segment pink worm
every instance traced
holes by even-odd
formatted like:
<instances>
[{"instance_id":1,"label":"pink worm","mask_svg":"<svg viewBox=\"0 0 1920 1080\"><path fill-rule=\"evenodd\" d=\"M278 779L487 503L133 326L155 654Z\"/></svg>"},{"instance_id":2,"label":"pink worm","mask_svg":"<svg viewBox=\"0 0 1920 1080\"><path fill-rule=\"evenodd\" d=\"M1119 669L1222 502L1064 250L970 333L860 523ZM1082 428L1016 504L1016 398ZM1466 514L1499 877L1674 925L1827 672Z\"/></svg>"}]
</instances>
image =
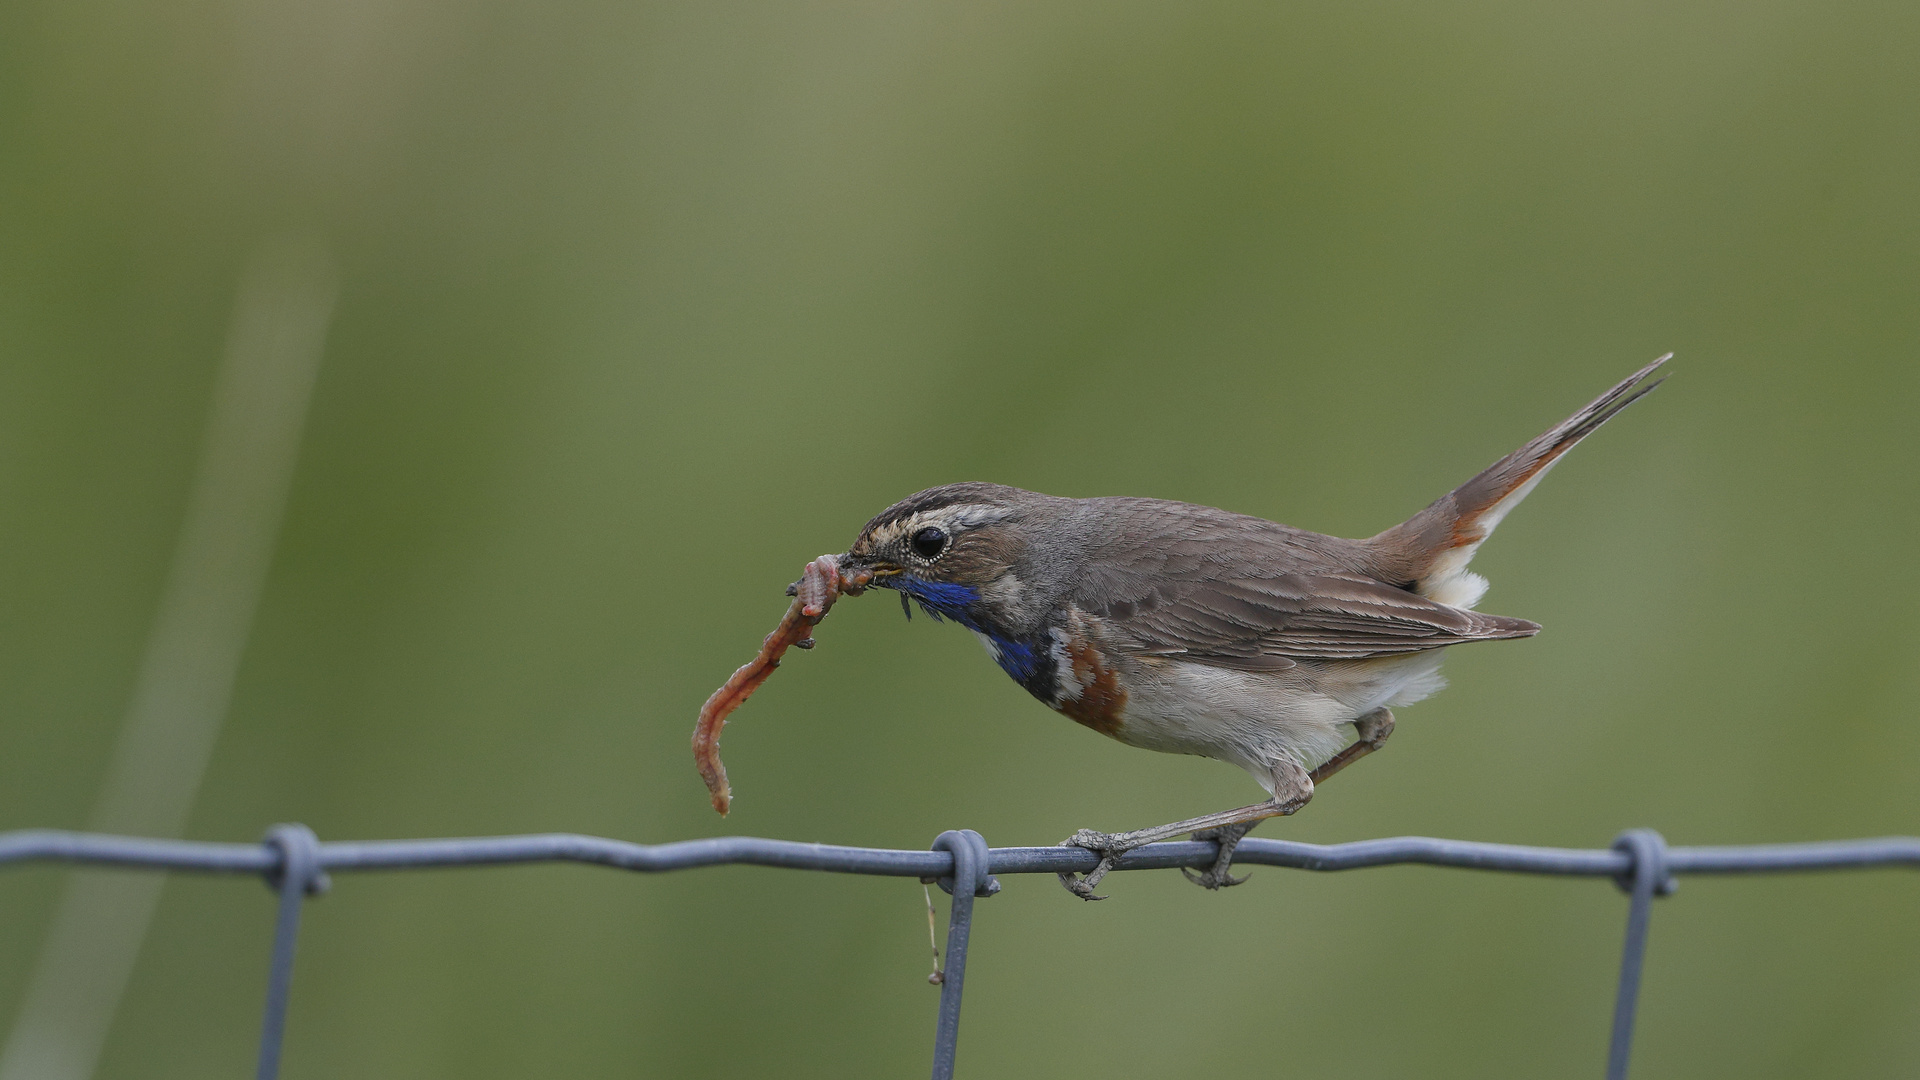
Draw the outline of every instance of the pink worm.
<instances>
[{"instance_id":1,"label":"pink worm","mask_svg":"<svg viewBox=\"0 0 1920 1080\"><path fill-rule=\"evenodd\" d=\"M719 751L719 736L729 714L739 707L776 669L789 646L812 647L811 633L840 595L859 595L873 579L869 571L861 570L850 576L842 575L837 555L824 555L808 563L799 582L788 591L795 597L777 627L766 637L756 658L738 669L703 705L691 740L697 768L710 793L713 807L724 817L730 810L731 791Z\"/></svg>"}]
</instances>

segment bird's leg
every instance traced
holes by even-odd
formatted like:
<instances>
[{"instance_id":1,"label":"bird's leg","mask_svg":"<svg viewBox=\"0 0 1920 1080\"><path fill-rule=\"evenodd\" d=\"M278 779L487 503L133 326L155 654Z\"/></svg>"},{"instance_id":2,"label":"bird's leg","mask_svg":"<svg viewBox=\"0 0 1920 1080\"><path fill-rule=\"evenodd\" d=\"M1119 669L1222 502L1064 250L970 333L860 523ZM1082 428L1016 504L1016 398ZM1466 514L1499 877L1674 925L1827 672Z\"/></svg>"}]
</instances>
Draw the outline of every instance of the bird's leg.
<instances>
[{"instance_id":1,"label":"bird's leg","mask_svg":"<svg viewBox=\"0 0 1920 1080\"><path fill-rule=\"evenodd\" d=\"M1310 776L1315 784L1321 783L1353 762L1381 748L1394 730L1395 722L1391 711L1383 707L1363 715L1354 721L1357 737L1356 741L1313 770Z\"/></svg>"},{"instance_id":2,"label":"bird's leg","mask_svg":"<svg viewBox=\"0 0 1920 1080\"><path fill-rule=\"evenodd\" d=\"M1086 900L1104 899L1092 890L1127 851L1149 844L1172 839L1196 831L1238 829L1234 844L1257 822L1270 817L1291 815L1312 798L1313 784L1306 771L1296 764L1286 762L1275 770L1277 780L1274 797L1264 802L1175 822L1166 825L1116 834L1081 829L1059 845L1087 848L1102 856L1098 865L1084 876L1062 873L1058 875L1067 890ZM1223 858L1214 870L1221 870L1223 864L1230 864L1231 844L1223 844Z\"/></svg>"},{"instance_id":3,"label":"bird's leg","mask_svg":"<svg viewBox=\"0 0 1920 1080\"><path fill-rule=\"evenodd\" d=\"M1394 718L1387 708L1379 708L1355 720L1357 740L1307 775L1313 788L1358 759L1380 748L1394 730ZM1258 819L1237 824L1218 827L1195 833L1194 840L1214 840L1220 848L1215 864L1204 872L1196 874L1183 867L1182 872L1192 882L1210 890L1242 884L1246 876L1234 877L1229 871L1236 846L1258 823Z\"/></svg>"},{"instance_id":4,"label":"bird's leg","mask_svg":"<svg viewBox=\"0 0 1920 1080\"><path fill-rule=\"evenodd\" d=\"M1207 870L1197 874L1182 867L1181 871L1189 880L1211 891L1244 883L1246 876L1235 877L1229 872L1237 845L1264 817L1226 824L1194 832L1193 840L1213 840L1219 846L1215 861ZM1314 778L1295 762L1283 760L1273 769L1275 801L1295 800L1294 811L1311 798L1315 788Z\"/></svg>"}]
</instances>

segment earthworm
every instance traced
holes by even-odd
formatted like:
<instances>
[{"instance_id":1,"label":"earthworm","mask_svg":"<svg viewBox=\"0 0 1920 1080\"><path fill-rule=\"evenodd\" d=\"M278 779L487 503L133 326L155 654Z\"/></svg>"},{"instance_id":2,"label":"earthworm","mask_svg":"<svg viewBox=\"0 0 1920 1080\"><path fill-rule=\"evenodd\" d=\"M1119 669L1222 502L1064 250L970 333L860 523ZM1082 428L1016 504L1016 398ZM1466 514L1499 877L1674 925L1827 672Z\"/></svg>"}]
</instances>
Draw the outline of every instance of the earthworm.
<instances>
[{"instance_id":1,"label":"earthworm","mask_svg":"<svg viewBox=\"0 0 1920 1080\"><path fill-rule=\"evenodd\" d=\"M821 621L840 595L859 595L872 579L871 571L859 570L849 576L842 573L838 562L845 556L824 555L808 563L800 580L787 589L793 600L779 624L764 640L757 657L739 669L704 703L691 741L697 767L708 789L714 809L723 816L729 812L731 791L719 751L719 736L729 714L742 704L778 668L782 655L791 646L812 648L812 628Z\"/></svg>"}]
</instances>

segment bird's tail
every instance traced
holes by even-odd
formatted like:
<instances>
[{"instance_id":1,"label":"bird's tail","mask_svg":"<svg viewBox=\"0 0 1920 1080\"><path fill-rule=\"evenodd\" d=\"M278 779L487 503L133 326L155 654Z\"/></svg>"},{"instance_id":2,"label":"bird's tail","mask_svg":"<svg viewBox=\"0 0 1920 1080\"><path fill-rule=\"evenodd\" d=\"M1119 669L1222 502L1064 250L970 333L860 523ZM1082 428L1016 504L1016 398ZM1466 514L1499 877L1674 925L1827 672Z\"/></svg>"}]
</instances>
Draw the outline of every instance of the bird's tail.
<instances>
[{"instance_id":1,"label":"bird's tail","mask_svg":"<svg viewBox=\"0 0 1920 1080\"><path fill-rule=\"evenodd\" d=\"M1650 363L1565 420L1514 451L1400 525L1367 540L1377 560L1381 577L1403 583L1422 596L1457 607L1471 608L1486 590L1486 580L1466 569L1478 547L1502 520L1532 489L1562 455L1594 430L1663 381L1647 379L1671 357L1670 353Z\"/></svg>"}]
</instances>

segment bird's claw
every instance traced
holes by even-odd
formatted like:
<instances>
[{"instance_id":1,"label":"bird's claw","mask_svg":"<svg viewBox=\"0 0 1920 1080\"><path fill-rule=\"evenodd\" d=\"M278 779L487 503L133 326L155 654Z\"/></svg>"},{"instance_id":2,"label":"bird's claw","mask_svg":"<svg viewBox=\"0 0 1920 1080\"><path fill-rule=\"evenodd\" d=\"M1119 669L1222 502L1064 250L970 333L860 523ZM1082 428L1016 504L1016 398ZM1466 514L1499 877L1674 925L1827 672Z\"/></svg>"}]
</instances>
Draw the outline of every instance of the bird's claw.
<instances>
[{"instance_id":1,"label":"bird's claw","mask_svg":"<svg viewBox=\"0 0 1920 1080\"><path fill-rule=\"evenodd\" d=\"M1101 856L1098 864L1090 871L1081 876L1067 871L1058 874L1061 884L1070 892L1084 900L1091 901L1104 900L1107 896L1094 894L1094 887L1112 870L1123 855L1137 845L1124 843L1115 835L1082 828L1057 846L1085 848Z\"/></svg>"},{"instance_id":2,"label":"bird's claw","mask_svg":"<svg viewBox=\"0 0 1920 1080\"><path fill-rule=\"evenodd\" d=\"M1241 885L1251 878L1250 874L1235 876L1225 872L1216 866L1198 874L1184 866L1179 869L1190 882L1212 891L1216 891L1221 888Z\"/></svg>"},{"instance_id":3,"label":"bird's claw","mask_svg":"<svg viewBox=\"0 0 1920 1080\"><path fill-rule=\"evenodd\" d=\"M1185 867L1180 868L1182 873L1190 882L1212 891L1243 884L1250 878L1250 874L1235 876L1230 873L1234 852L1239 842L1251 828L1249 824L1242 826L1230 826L1199 831L1193 834L1194 841L1215 841L1220 846L1214 864L1204 871L1196 873Z\"/></svg>"}]
</instances>

